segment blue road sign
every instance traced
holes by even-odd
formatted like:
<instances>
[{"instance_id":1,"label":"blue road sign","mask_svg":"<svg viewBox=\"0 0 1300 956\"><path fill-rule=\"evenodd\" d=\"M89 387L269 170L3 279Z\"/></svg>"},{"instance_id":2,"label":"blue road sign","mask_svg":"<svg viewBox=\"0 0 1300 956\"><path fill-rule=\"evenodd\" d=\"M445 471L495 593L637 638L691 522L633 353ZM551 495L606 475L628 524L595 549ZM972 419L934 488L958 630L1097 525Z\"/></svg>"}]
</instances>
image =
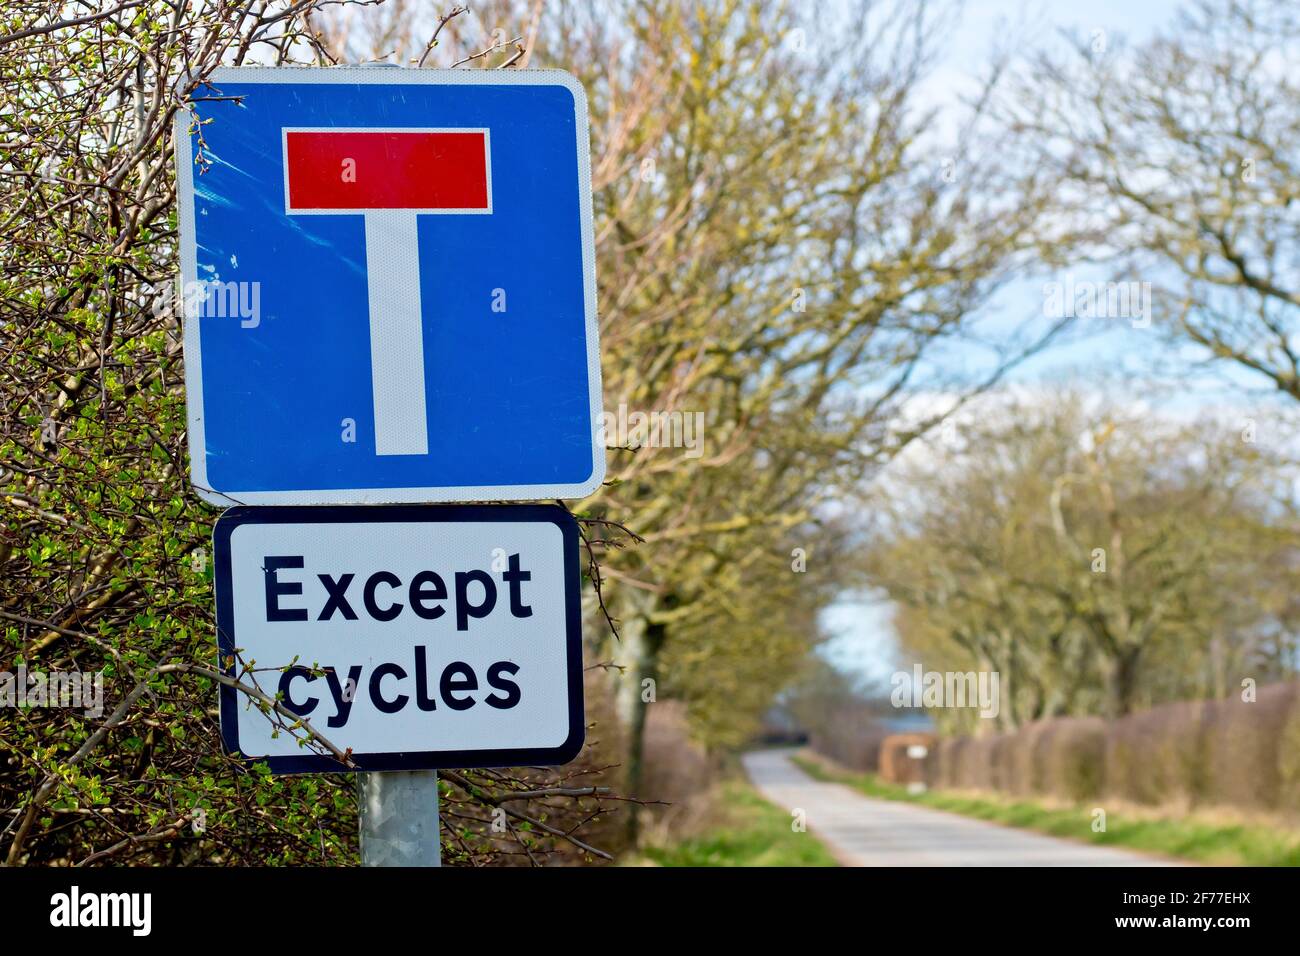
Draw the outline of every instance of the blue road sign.
<instances>
[{"instance_id":1,"label":"blue road sign","mask_svg":"<svg viewBox=\"0 0 1300 956\"><path fill-rule=\"evenodd\" d=\"M574 77L559 71L509 71L247 67L219 69L194 95L193 114L178 118L178 187L192 483L211 504L353 504L582 497L604 477L604 448L596 441L601 410L586 96Z\"/></svg>"}]
</instances>

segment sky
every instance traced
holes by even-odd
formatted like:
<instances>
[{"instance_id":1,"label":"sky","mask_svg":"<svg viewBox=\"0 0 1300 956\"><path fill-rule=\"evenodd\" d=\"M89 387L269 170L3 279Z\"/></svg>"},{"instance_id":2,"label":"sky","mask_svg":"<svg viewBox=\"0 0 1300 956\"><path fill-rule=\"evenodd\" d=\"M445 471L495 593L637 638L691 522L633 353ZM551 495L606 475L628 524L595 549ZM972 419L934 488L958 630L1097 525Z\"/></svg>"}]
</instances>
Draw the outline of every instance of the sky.
<instances>
[{"instance_id":1,"label":"sky","mask_svg":"<svg viewBox=\"0 0 1300 956\"><path fill-rule=\"evenodd\" d=\"M1049 39L1057 29L1073 30L1086 37L1101 29L1109 36L1123 36L1131 46L1141 43L1164 25L1172 22L1180 5L1176 0L967 0L959 20L951 26L945 51L926 87L925 96L939 106L956 105L961 90L967 90L995 47L1015 35L1030 43L1035 38ZM1166 346L1149 330L1132 329L1126 322L1112 320L1109 327L1100 328L1086 338L1048 351L1018 369L1011 380L1024 383L1076 374L1082 370L1119 373L1128 380L1154 375L1148 361ZM846 600L826 610L821 624L832 637L822 649L824 656L842 670L858 675L865 681L888 686L890 676L901 666L893 643L889 603L870 599ZM993 309L1014 323L1043 308L1043 278L1009 285L993 304ZM1222 372L1202 376L1192 388L1182 388L1172 410L1186 413L1225 402ZM978 361L977 356L952 353L953 361ZM1076 280L1090 277L1081 271L1073 273Z\"/></svg>"}]
</instances>

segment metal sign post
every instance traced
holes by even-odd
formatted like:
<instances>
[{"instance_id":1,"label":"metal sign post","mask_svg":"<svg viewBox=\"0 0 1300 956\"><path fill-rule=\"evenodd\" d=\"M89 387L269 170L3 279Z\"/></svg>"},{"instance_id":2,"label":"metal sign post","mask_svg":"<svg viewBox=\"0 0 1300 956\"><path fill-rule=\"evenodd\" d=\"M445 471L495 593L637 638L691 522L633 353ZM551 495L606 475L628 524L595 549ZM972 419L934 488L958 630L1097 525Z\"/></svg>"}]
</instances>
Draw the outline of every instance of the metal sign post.
<instances>
[{"instance_id":1,"label":"metal sign post","mask_svg":"<svg viewBox=\"0 0 1300 956\"><path fill-rule=\"evenodd\" d=\"M438 808L438 780L436 771L395 771L357 774L358 783L361 862L363 866L440 867L440 826Z\"/></svg>"},{"instance_id":2,"label":"metal sign post","mask_svg":"<svg viewBox=\"0 0 1300 956\"><path fill-rule=\"evenodd\" d=\"M221 96L201 97L176 120L179 250L184 287L186 388L192 482L201 499L228 509L214 529L218 638L225 673L238 674L236 661L256 661L266 692L349 758L306 748L226 685L220 690L223 749L282 774L357 771L362 863L367 866L439 866L438 768L559 765L576 757L584 736L577 526L565 509L538 506L430 507L433 503L583 498L602 484L604 472L589 139L585 91L574 77L558 71L239 67L219 69L204 78Z\"/></svg>"}]
</instances>

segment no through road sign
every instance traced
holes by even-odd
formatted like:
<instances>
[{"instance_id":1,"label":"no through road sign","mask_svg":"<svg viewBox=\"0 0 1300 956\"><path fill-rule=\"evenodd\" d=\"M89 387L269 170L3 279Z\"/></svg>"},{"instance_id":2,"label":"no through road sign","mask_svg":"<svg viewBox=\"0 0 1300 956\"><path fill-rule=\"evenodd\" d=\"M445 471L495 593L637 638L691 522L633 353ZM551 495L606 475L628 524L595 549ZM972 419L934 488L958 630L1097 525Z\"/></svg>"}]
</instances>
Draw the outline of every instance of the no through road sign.
<instances>
[{"instance_id":1,"label":"no through road sign","mask_svg":"<svg viewBox=\"0 0 1300 956\"><path fill-rule=\"evenodd\" d=\"M177 123L178 198L192 476L197 492L211 503L285 505L571 498L591 493L604 476L604 447L596 440L601 400L596 328L594 253L585 94L573 77L558 71L511 71L248 67L216 70Z\"/></svg>"}]
</instances>

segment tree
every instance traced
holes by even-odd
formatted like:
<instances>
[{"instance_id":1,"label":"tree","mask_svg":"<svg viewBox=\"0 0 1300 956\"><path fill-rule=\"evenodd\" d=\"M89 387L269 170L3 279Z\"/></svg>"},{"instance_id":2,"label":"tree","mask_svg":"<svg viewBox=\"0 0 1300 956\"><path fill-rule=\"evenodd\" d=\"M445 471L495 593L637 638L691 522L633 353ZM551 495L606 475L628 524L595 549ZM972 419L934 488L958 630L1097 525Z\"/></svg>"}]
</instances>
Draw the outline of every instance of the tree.
<instances>
[{"instance_id":1,"label":"tree","mask_svg":"<svg viewBox=\"0 0 1300 956\"><path fill-rule=\"evenodd\" d=\"M987 408L981 420L963 425L960 445L913 464L879 490L877 542L868 555L869 575L901 608L897 621L904 652L939 670L996 669L1002 676L1001 726L1012 728L1031 720L1063 714L1123 715L1135 708L1190 696L1223 695L1245 676L1283 676L1295 669L1289 650L1277 655L1267 646L1294 589L1294 526L1279 505L1294 497L1294 470L1210 419L1189 426L1131 413L1069 393L1031 403L1012 399ZM940 722L961 724L963 714L940 713Z\"/></svg>"},{"instance_id":2,"label":"tree","mask_svg":"<svg viewBox=\"0 0 1300 956\"><path fill-rule=\"evenodd\" d=\"M1113 262L1118 274L1153 283L1157 316L1175 341L1193 343L1202 353L1261 375L1284 395L1300 400L1300 172L1300 86L1290 65L1300 59L1300 12L1289 0L1199 0L1181 13L1174 26L1136 49L1102 34L1041 52L1021 72L999 111L1007 130L1007 159L1051 171L1060 178L1059 214L1042 238L1046 259L1057 263L1099 258Z\"/></svg>"},{"instance_id":3,"label":"tree","mask_svg":"<svg viewBox=\"0 0 1300 956\"><path fill-rule=\"evenodd\" d=\"M746 0L739 2L620 3L621 16L569 17L558 37L543 26L537 56L581 65L593 107L601 271L601 326L607 408L700 414L706 426L699 456L641 439L610 451L610 482L581 506L593 518L616 518L643 537L645 544L610 556L605 572L620 636L604 650L616 663L632 790L636 787L647 678L668 695L685 695L704 742L734 742L818 639L812 607L827 601L836 566L823 503L885 461L912 436L892 431L900 404L935 343L966 330L991 292L1015 269L1047 197L1033 176L1012 183L997 164L972 162L951 182L933 145L921 146L933 118L916 100L936 38L937 16L923 4L902 3L887 13L868 4L851 4L840 23L804 21L791 5ZM800 630L757 629L765 595L787 594L800 601ZM715 686L735 687L740 674L756 692L723 724ZM976 156L978 108L954 154ZM809 574L790 571L794 548L807 552Z\"/></svg>"}]
</instances>

